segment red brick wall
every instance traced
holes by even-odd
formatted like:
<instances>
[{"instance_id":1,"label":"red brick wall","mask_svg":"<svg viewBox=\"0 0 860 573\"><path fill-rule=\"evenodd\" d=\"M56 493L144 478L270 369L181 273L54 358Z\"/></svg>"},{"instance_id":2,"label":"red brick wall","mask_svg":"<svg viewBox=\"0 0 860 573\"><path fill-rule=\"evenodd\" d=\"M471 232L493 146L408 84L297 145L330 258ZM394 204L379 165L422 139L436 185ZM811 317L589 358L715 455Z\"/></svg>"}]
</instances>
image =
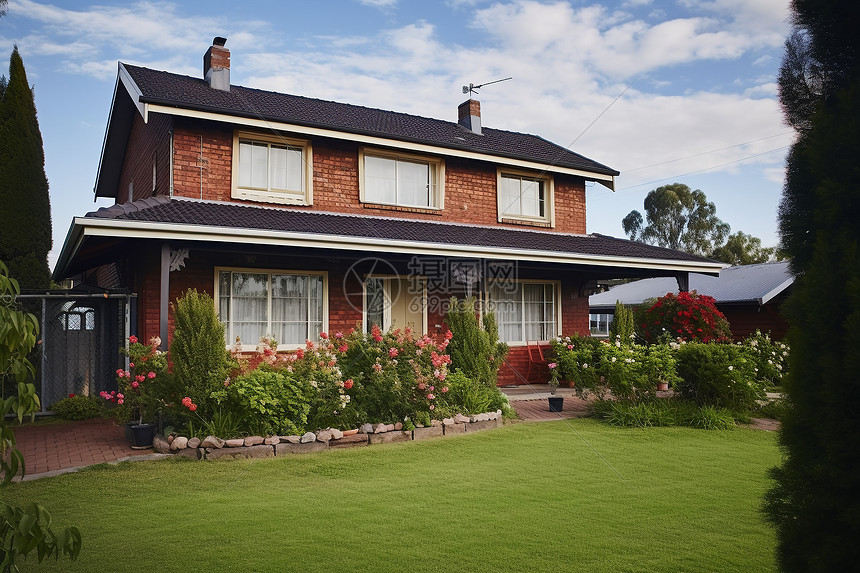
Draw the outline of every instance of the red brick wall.
<instances>
[{"instance_id":1,"label":"red brick wall","mask_svg":"<svg viewBox=\"0 0 860 573\"><path fill-rule=\"evenodd\" d=\"M149 115L149 122L145 124L140 115L135 113L130 133L116 197L117 204L127 202L129 185L133 184L133 200L143 199L156 194L167 194L169 188L170 132L172 117L156 114ZM156 190L153 194L152 181L153 159L156 163Z\"/></svg>"},{"instance_id":2,"label":"red brick wall","mask_svg":"<svg viewBox=\"0 0 860 573\"><path fill-rule=\"evenodd\" d=\"M358 162L359 146L355 143L316 137L312 141L313 153L313 207L283 206L287 208L423 219L497 226L522 227L525 223L512 221L498 222L496 191L496 164L445 157L445 210L411 209L363 204L359 200ZM245 202L231 198L233 128L227 125L195 120L176 119L174 140L174 195L211 200ZM571 233L585 233L585 188L583 179L569 176L555 175L555 231ZM271 208L281 205L265 204Z\"/></svg>"}]
</instances>

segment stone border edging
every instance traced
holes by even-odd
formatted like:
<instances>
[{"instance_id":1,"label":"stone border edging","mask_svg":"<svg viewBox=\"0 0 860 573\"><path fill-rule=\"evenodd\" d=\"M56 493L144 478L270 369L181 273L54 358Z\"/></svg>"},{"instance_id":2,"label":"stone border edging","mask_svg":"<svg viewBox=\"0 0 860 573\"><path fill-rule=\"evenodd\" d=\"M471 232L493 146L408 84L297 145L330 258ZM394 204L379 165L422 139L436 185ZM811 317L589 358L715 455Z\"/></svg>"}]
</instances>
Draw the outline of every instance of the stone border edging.
<instances>
[{"instance_id":1,"label":"stone border edging","mask_svg":"<svg viewBox=\"0 0 860 573\"><path fill-rule=\"evenodd\" d=\"M212 436L202 439L177 436L170 440L159 434L153 442L153 447L159 454L171 454L199 460L268 458L293 454L304 454L334 449L423 440L454 435L461 435L496 428L503 425L502 412L498 409L496 412L467 416L461 414L440 421L435 419L430 426L417 427L413 430L402 430L402 424L364 424L355 435L345 435L337 429L327 429L316 433L308 432L301 436L273 436L269 437L251 436L244 438L225 440Z\"/></svg>"}]
</instances>

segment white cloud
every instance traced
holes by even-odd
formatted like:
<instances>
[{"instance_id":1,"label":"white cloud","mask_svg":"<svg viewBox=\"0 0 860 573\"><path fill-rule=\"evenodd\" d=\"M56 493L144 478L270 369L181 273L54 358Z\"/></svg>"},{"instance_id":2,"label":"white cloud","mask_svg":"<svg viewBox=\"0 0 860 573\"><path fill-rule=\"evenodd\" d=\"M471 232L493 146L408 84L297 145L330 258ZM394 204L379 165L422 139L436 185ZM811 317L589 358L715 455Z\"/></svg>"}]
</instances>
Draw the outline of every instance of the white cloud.
<instances>
[{"instance_id":1,"label":"white cloud","mask_svg":"<svg viewBox=\"0 0 860 573\"><path fill-rule=\"evenodd\" d=\"M378 8L391 8L397 5L397 0L359 0L362 5Z\"/></svg>"}]
</instances>

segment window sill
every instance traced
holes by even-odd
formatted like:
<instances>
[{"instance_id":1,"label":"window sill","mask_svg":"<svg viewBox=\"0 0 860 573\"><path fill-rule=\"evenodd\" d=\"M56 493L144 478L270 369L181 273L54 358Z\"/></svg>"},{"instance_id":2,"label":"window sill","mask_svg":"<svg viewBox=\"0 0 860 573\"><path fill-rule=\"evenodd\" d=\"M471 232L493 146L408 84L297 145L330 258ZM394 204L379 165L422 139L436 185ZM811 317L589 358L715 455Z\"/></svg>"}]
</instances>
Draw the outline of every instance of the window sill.
<instances>
[{"instance_id":1,"label":"window sill","mask_svg":"<svg viewBox=\"0 0 860 573\"><path fill-rule=\"evenodd\" d=\"M234 189L231 197L236 199L261 203L281 204L288 205L308 206L313 205L306 196L300 196L261 191L237 189Z\"/></svg>"},{"instance_id":2,"label":"window sill","mask_svg":"<svg viewBox=\"0 0 860 573\"><path fill-rule=\"evenodd\" d=\"M370 203L362 203L362 207L365 209L393 211L413 213L441 216L443 214L441 209L424 207L415 207L394 205Z\"/></svg>"},{"instance_id":3,"label":"window sill","mask_svg":"<svg viewBox=\"0 0 860 573\"><path fill-rule=\"evenodd\" d=\"M553 228L553 225L549 222L545 220L540 220L518 219L507 217L502 217L501 223L525 226L539 227L544 228Z\"/></svg>"}]
</instances>

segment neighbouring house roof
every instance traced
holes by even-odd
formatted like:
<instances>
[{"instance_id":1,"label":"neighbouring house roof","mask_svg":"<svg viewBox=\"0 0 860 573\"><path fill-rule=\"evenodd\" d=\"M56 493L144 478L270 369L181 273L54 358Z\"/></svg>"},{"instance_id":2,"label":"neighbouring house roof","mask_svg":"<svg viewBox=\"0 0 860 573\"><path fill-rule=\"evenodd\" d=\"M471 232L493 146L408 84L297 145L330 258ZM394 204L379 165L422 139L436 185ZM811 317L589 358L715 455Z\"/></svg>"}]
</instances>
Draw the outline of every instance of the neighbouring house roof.
<instances>
[{"instance_id":1,"label":"neighbouring house roof","mask_svg":"<svg viewBox=\"0 0 860 573\"><path fill-rule=\"evenodd\" d=\"M501 158L526 162L550 171L573 173L601 183L611 188L618 171L534 135L482 127L482 134L476 134L456 122L232 85L229 91L213 89L202 79L120 63L118 78L102 155L100 172L95 189L96 196L115 197L119 172L110 165L121 165L131 116L136 108L146 121L149 113L163 113L181 115L185 112L196 112L209 119L240 118L242 123L258 124L273 129L310 129L319 135L348 134L350 139L361 141L361 137L370 137L393 145L397 142L406 142L486 159Z\"/></svg>"},{"instance_id":2,"label":"neighbouring house roof","mask_svg":"<svg viewBox=\"0 0 860 573\"><path fill-rule=\"evenodd\" d=\"M794 283L794 278L789 269L789 261L767 263L729 267L721 270L718 277L695 273L689 274L689 289L714 298L717 304L766 304L790 287ZM617 300L626 305L640 304L646 299L659 297L671 292L678 294L678 283L672 278L659 277L639 280L614 287L605 292L590 296L589 305L592 313L613 311Z\"/></svg>"},{"instance_id":3,"label":"neighbouring house roof","mask_svg":"<svg viewBox=\"0 0 860 573\"><path fill-rule=\"evenodd\" d=\"M263 207L250 205L177 198L157 197L103 208L74 220L54 272L58 278L83 270L72 265L85 242L102 238L141 238L302 247L385 253L398 253L572 264L597 268L620 267L635 274L638 269L669 274L691 272L716 273L725 265L709 259L673 250L598 234L581 235L429 221Z\"/></svg>"}]
</instances>

